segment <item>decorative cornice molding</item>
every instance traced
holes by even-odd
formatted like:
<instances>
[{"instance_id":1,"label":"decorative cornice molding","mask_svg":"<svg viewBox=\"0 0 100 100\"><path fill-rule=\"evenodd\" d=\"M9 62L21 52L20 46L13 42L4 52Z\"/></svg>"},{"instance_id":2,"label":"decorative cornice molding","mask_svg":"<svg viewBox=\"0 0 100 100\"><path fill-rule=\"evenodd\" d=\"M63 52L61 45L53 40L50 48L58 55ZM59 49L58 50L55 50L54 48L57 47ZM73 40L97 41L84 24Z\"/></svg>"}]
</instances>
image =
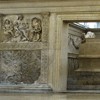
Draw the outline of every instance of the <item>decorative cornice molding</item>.
<instances>
[{"instance_id":1,"label":"decorative cornice molding","mask_svg":"<svg viewBox=\"0 0 100 100\"><path fill-rule=\"evenodd\" d=\"M60 1L62 0L53 0L55 1L51 0L43 0L45 1L41 0L27 0L29 1L23 0L3 0L5 1L1 0L0 1L0 8L25 8L23 7L29 8L44 7L71 7L86 6L100 6L100 0L94 0L96 1L90 0L83 0L85 1L79 0L69 0L71 1L67 0L66 1L64 0Z\"/></svg>"}]
</instances>

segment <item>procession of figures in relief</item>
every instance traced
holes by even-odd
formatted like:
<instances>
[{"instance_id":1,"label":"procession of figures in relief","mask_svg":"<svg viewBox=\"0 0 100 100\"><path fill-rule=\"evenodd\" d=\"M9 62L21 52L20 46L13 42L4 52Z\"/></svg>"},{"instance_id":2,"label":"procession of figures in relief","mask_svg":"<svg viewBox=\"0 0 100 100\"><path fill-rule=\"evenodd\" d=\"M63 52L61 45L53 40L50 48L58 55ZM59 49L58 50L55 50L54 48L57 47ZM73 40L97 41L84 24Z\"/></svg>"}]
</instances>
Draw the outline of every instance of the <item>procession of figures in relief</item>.
<instances>
[{"instance_id":1,"label":"procession of figures in relief","mask_svg":"<svg viewBox=\"0 0 100 100\"><path fill-rule=\"evenodd\" d=\"M4 17L3 22L3 28L2 26L3 30L4 36L3 42L39 42L41 41L42 29L42 25L41 18L35 17L35 16L31 18L26 18L25 16L21 15L15 15L11 16L10 17L8 16Z\"/></svg>"},{"instance_id":2,"label":"procession of figures in relief","mask_svg":"<svg viewBox=\"0 0 100 100\"><path fill-rule=\"evenodd\" d=\"M17 44L17 50L1 50L0 53L0 84L22 84L20 83L27 84L33 84L37 81L41 74L41 50L29 50L23 49L25 50L19 50ZM1 44L10 44L14 43L18 44L21 43L25 43L22 45L25 45L28 41L29 43L34 42L34 44L38 44L35 42L42 42L42 20L41 15L35 15L29 14L31 15L24 15L20 14L18 15L7 15L3 16L2 21L1 30L2 30L1 34L2 36L2 40ZM35 49L35 46L34 47Z\"/></svg>"}]
</instances>

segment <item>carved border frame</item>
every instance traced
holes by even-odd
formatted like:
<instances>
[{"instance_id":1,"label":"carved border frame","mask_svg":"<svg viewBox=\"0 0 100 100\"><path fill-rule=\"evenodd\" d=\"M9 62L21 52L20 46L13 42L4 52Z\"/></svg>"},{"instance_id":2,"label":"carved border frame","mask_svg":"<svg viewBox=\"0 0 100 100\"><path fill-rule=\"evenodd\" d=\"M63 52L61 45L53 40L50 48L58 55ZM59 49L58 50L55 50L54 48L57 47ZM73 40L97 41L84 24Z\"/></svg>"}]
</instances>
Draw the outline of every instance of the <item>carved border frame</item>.
<instances>
[{"instance_id":1,"label":"carved border frame","mask_svg":"<svg viewBox=\"0 0 100 100\"><path fill-rule=\"evenodd\" d=\"M53 90L53 91L58 92L67 92L67 82L68 66L68 43L67 45L68 41L68 25L66 31L67 32L63 32L63 22L66 21L73 21L71 22L76 21L100 21L100 13L91 13L87 12L86 14L85 12L83 13L82 12L78 13L68 14L56 15L56 13L53 13L51 14L52 18L51 18L54 22L50 25L53 25L49 28L51 29L49 35L50 35L49 37L49 41L52 40L52 42L50 43L49 44L49 57L52 57L50 58L49 59L49 63L50 61L49 65L50 71L49 76L50 80L49 78L49 83L51 86ZM55 38L51 37L54 35L55 35ZM52 58L53 60L53 61L51 60ZM53 44L52 46L51 43ZM58 26L55 26L56 25Z\"/></svg>"}]
</instances>

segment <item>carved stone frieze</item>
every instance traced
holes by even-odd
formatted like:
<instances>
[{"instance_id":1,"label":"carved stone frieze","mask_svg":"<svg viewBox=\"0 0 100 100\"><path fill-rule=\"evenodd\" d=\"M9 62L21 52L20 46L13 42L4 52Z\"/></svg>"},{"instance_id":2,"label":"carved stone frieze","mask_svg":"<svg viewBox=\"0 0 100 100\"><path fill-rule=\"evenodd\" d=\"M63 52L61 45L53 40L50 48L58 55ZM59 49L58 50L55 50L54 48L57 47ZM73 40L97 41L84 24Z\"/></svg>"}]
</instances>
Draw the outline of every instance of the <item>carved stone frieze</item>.
<instances>
[{"instance_id":1,"label":"carved stone frieze","mask_svg":"<svg viewBox=\"0 0 100 100\"><path fill-rule=\"evenodd\" d=\"M34 84L38 83L39 84L43 83L47 84L48 76L48 43L49 25L49 13L44 13L40 14L32 14L26 15L28 14L8 15L2 16L1 21L1 28L0 35L1 33L0 42L0 84L11 84L9 85L16 84Z\"/></svg>"},{"instance_id":2,"label":"carved stone frieze","mask_svg":"<svg viewBox=\"0 0 100 100\"><path fill-rule=\"evenodd\" d=\"M42 24L41 17L39 16L32 16L32 15L28 17L25 15L7 15L9 16L5 16L3 20L3 25L2 29L3 27L3 32L4 38L3 42L35 42L33 41L38 42L39 40L39 42L43 40L41 40L42 30Z\"/></svg>"}]
</instances>

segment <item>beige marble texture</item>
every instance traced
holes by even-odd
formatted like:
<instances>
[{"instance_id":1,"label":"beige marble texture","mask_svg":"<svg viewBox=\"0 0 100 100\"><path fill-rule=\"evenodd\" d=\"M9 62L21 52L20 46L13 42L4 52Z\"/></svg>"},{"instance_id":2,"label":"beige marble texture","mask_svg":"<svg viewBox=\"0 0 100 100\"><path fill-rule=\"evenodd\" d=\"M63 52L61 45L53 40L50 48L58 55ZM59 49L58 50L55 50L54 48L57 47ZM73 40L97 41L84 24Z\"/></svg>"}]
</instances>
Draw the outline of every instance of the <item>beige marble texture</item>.
<instances>
[{"instance_id":1,"label":"beige marble texture","mask_svg":"<svg viewBox=\"0 0 100 100\"><path fill-rule=\"evenodd\" d=\"M38 14L42 15L44 24L42 24L44 27L42 37L43 43L38 45L37 46L38 43L35 44L37 45L32 44L32 46L25 48L23 46L23 49L34 50L38 49L42 49L42 59L41 57L42 67L41 65L42 70L47 69L44 71L48 73L43 73L43 70L41 76L41 77L40 77L38 81L41 81L41 78L42 76L42 82L44 83L45 76L47 77L46 79L47 85L48 83L53 90L53 91L60 92L66 92L67 84L68 64L68 30L69 26L68 24L64 25L64 21L68 22L71 21L81 21L79 20L88 21L100 21L100 1L98 0L83 0L85 1L77 0L54 0L55 2L48 0L5 0L6 1L0 0L0 14L6 15L13 14ZM11 95L11 94L4 95L2 94L0 99L3 100L7 99L8 100L19 100L23 99L28 100L53 100L68 100L66 99L72 100L70 99L75 100L74 98L76 98L76 100L80 100L88 97L91 100L91 96L85 95L82 98L82 95L78 95L70 94L71 95L65 94L47 94L49 95L43 94L34 94L26 95L16 94ZM10 49L10 50L14 49L13 46L15 44L11 44L11 45L8 49L5 44L3 45L0 44L0 51L2 45L2 49L6 50ZM18 49L20 49L20 46L23 44L20 44ZM2 24L2 20L0 18L0 20ZM40 2L42 1L47 1L45 2ZM2 32L2 30L0 33L1 34L3 33ZM34 2L34 1L38 1L39 2ZM46 49L46 54L45 52ZM0 36L1 39L1 35Z\"/></svg>"},{"instance_id":2,"label":"beige marble texture","mask_svg":"<svg viewBox=\"0 0 100 100\"><path fill-rule=\"evenodd\" d=\"M74 93L68 94L70 93L60 94L54 94L50 93L52 94L0 94L0 100L100 100L100 94L95 94L87 93L89 94L83 93L85 94L79 93Z\"/></svg>"}]
</instances>

